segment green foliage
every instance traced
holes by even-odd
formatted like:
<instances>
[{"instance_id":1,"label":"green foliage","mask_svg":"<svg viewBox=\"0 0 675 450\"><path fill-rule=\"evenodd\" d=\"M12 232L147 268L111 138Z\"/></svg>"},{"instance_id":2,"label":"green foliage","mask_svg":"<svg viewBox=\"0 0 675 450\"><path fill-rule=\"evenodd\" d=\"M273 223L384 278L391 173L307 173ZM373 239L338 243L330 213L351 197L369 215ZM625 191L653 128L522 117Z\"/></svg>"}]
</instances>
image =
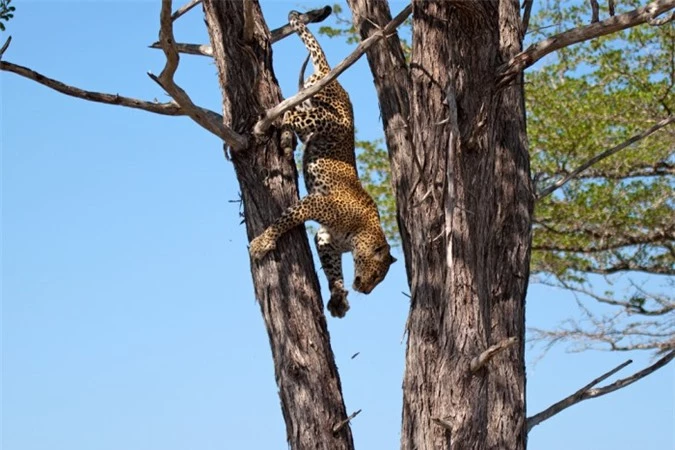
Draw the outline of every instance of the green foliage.
<instances>
[{"instance_id":1,"label":"green foliage","mask_svg":"<svg viewBox=\"0 0 675 450\"><path fill-rule=\"evenodd\" d=\"M4 21L6 22L13 18L14 16L13 12L15 11L15 7L10 5L11 0L0 0L0 30L5 32L5 26L3 22Z\"/></svg>"},{"instance_id":2,"label":"green foliage","mask_svg":"<svg viewBox=\"0 0 675 450\"><path fill-rule=\"evenodd\" d=\"M641 26L561 50L555 59L526 76L526 93L532 170L539 189L563 177L588 159L646 129L673 113L675 101L672 91L675 84L675 28L671 24L661 27ZM671 128L660 131L635 145L594 165L554 195L539 201L536 207L532 267L534 272L550 273L561 279L579 282L586 280L586 273L612 273L624 270L642 270L653 273L672 274L675 270L673 239L675 232L675 206L673 196L675 157L675 131ZM579 24L579 18L590 17L587 4L543 8L532 26L553 22L565 29ZM639 1L623 7L637 6Z\"/></svg>"}]
</instances>

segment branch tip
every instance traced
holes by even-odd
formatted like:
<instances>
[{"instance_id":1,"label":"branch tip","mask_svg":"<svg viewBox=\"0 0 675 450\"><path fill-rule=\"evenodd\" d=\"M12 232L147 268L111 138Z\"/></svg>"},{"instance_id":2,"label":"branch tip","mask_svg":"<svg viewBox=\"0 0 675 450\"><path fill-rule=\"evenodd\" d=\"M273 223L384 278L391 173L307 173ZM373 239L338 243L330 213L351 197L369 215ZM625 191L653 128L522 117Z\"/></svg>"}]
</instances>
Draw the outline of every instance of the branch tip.
<instances>
[{"instance_id":1,"label":"branch tip","mask_svg":"<svg viewBox=\"0 0 675 450\"><path fill-rule=\"evenodd\" d=\"M337 423L333 426L332 431L335 435L336 434L340 431L353 419L359 414L361 413L362 409L359 409L350 415L350 416L343 420Z\"/></svg>"},{"instance_id":2,"label":"branch tip","mask_svg":"<svg viewBox=\"0 0 675 450\"><path fill-rule=\"evenodd\" d=\"M12 36L10 35L0 49L0 60L9 46L11 42L12 38Z\"/></svg>"}]
</instances>

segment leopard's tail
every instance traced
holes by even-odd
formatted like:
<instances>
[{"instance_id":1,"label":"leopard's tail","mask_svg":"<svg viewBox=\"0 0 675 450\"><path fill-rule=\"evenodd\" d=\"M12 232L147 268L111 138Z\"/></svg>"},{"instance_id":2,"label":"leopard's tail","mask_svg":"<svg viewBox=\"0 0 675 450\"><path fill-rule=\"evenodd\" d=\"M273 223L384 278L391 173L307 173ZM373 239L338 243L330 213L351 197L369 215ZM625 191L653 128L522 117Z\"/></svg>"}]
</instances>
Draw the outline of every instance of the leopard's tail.
<instances>
[{"instance_id":1,"label":"leopard's tail","mask_svg":"<svg viewBox=\"0 0 675 450\"><path fill-rule=\"evenodd\" d=\"M312 62L315 68L316 73L324 75L331 71L325 55L320 45L316 39L306 26L300 19L300 13L296 11L291 11L288 16L289 22L292 27L300 37L311 56Z\"/></svg>"}]
</instances>

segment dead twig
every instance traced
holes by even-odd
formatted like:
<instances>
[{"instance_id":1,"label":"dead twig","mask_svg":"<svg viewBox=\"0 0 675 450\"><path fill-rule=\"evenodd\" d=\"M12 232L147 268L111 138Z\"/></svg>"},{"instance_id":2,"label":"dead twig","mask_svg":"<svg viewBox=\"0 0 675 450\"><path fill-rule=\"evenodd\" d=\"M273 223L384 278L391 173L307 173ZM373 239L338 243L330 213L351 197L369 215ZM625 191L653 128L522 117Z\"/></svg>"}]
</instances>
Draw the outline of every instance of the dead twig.
<instances>
[{"instance_id":1,"label":"dead twig","mask_svg":"<svg viewBox=\"0 0 675 450\"><path fill-rule=\"evenodd\" d=\"M2 46L0 49L0 60L9 46L11 42L12 37L10 36L9 35L6 41Z\"/></svg>"},{"instance_id":2,"label":"dead twig","mask_svg":"<svg viewBox=\"0 0 675 450\"><path fill-rule=\"evenodd\" d=\"M501 341L498 343L491 346L479 355L473 358L470 364L470 369L473 374L482 368L495 356L499 353L509 348L517 343L518 339L515 337L511 337Z\"/></svg>"},{"instance_id":3,"label":"dead twig","mask_svg":"<svg viewBox=\"0 0 675 450\"><path fill-rule=\"evenodd\" d=\"M350 416L343 420L337 423L333 426L332 431L335 435L336 434L341 430L354 418L359 414L360 414L362 410L360 409L350 415Z\"/></svg>"}]
</instances>

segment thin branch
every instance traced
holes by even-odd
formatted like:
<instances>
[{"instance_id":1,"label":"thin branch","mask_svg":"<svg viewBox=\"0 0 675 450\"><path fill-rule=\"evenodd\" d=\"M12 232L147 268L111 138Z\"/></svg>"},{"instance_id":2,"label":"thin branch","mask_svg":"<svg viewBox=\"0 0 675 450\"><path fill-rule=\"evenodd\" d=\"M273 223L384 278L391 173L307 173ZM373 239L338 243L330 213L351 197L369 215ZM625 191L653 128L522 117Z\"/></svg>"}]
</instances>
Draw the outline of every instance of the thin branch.
<instances>
[{"instance_id":1,"label":"thin branch","mask_svg":"<svg viewBox=\"0 0 675 450\"><path fill-rule=\"evenodd\" d=\"M350 415L350 416L334 425L332 430L334 434L336 434L342 429L354 418L359 414L360 414L362 410L360 409Z\"/></svg>"},{"instance_id":2,"label":"thin branch","mask_svg":"<svg viewBox=\"0 0 675 450\"><path fill-rule=\"evenodd\" d=\"M552 405L543 411L527 419L527 433L535 426L573 405L587 399L594 398L607 394L627 386L652 373L669 363L675 356L675 351L672 351L650 366L640 371L629 377L618 380L611 384L604 387L593 389L594 386L623 368L632 362L629 360L594 380L570 396Z\"/></svg>"},{"instance_id":3,"label":"thin branch","mask_svg":"<svg viewBox=\"0 0 675 450\"><path fill-rule=\"evenodd\" d=\"M522 5L523 13L521 28L521 39L526 35L529 24L531 14L531 10L533 5L534 0L524 0Z\"/></svg>"},{"instance_id":4,"label":"thin branch","mask_svg":"<svg viewBox=\"0 0 675 450\"><path fill-rule=\"evenodd\" d=\"M599 21L599 6L597 0L590 0L592 12L591 24Z\"/></svg>"},{"instance_id":5,"label":"thin branch","mask_svg":"<svg viewBox=\"0 0 675 450\"><path fill-rule=\"evenodd\" d=\"M161 103L157 102L145 101L116 94L103 93L85 90L72 86L63 83L45 76L28 68L5 61L0 61L0 70L11 72L34 81L66 95L95 102L123 106L169 116L180 116L188 114L178 105L174 102Z\"/></svg>"},{"instance_id":6,"label":"thin branch","mask_svg":"<svg viewBox=\"0 0 675 450\"><path fill-rule=\"evenodd\" d=\"M657 16L674 8L675 0L655 0L647 5L617 16L585 26L577 27L553 36L532 45L522 52L515 56L501 68L501 78L499 85L504 86L513 80L517 74L550 53L570 45L623 30L647 22Z\"/></svg>"},{"instance_id":7,"label":"thin branch","mask_svg":"<svg viewBox=\"0 0 675 450\"><path fill-rule=\"evenodd\" d=\"M176 43L175 42L174 47L179 53L195 55L200 56L213 57L213 50L211 45L207 44ZM149 46L148 48L161 49L161 45L158 41Z\"/></svg>"},{"instance_id":8,"label":"thin branch","mask_svg":"<svg viewBox=\"0 0 675 450\"><path fill-rule=\"evenodd\" d=\"M405 21L412 11L412 5L408 5L390 22L383 28L374 32L371 36L360 42L355 50L324 77L310 87L283 101L276 106L268 110L265 115L254 127L254 133L260 135L264 134L274 121L286 111L291 109L317 93L328 84L333 81L343 72L352 65L371 47L381 39L389 36L401 24Z\"/></svg>"},{"instance_id":9,"label":"thin branch","mask_svg":"<svg viewBox=\"0 0 675 450\"><path fill-rule=\"evenodd\" d=\"M612 18L615 14L615 4L614 0L608 0L608 6L609 14Z\"/></svg>"},{"instance_id":10,"label":"thin branch","mask_svg":"<svg viewBox=\"0 0 675 450\"><path fill-rule=\"evenodd\" d=\"M179 53L210 57L213 57L213 50L210 44L175 43L174 46ZM300 15L300 20L305 23L314 23L324 21L331 13L333 9L329 6L325 6L324 8L312 10ZM288 24L279 28L272 30L270 40L272 44L294 33L292 27ZM155 42L148 47L158 49L162 49L160 42Z\"/></svg>"},{"instance_id":11,"label":"thin branch","mask_svg":"<svg viewBox=\"0 0 675 450\"><path fill-rule=\"evenodd\" d=\"M516 344L518 340L516 337L511 337L501 341L498 343L491 346L479 355L473 358L470 364L470 369L473 374L482 368L495 356L499 353L512 346Z\"/></svg>"},{"instance_id":12,"label":"thin branch","mask_svg":"<svg viewBox=\"0 0 675 450\"><path fill-rule=\"evenodd\" d=\"M162 0L162 4L160 16L160 43L166 57L166 64L159 76L149 73L150 77L169 93L169 94L194 121L204 128L223 139L232 149L237 150L245 148L247 144L246 138L224 125L222 116L212 111L195 105L185 91L176 84L173 78L179 63L179 56L174 46L173 25L171 13L171 0Z\"/></svg>"},{"instance_id":13,"label":"thin branch","mask_svg":"<svg viewBox=\"0 0 675 450\"><path fill-rule=\"evenodd\" d=\"M586 171L577 175L576 179L595 179L600 178L612 180L626 180L632 178L661 177L675 175L675 164L662 161L658 161L652 164L648 164L645 162L641 162L623 172L617 169L604 169L590 168ZM568 175L570 171L560 170L549 173L540 173L540 177L545 174L546 180Z\"/></svg>"},{"instance_id":14,"label":"thin branch","mask_svg":"<svg viewBox=\"0 0 675 450\"><path fill-rule=\"evenodd\" d=\"M564 185L583 171L600 161L637 142L647 137L662 128L675 121L675 115L662 120L650 128L632 137L618 145L599 154L587 160L576 169L560 180L551 185L538 194L536 200L539 200L547 196Z\"/></svg>"},{"instance_id":15,"label":"thin branch","mask_svg":"<svg viewBox=\"0 0 675 450\"><path fill-rule=\"evenodd\" d=\"M201 0L190 0L190 1L176 10L171 16L171 20L174 21L189 11L201 2Z\"/></svg>"},{"instance_id":16,"label":"thin branch","mask_svg":"<svg viewBox=\"0 0 675 450\"><path fill-rule=\"evenodd\" d=\"M675 18L675 12L671 12L671 13L659 19L658 19L654 17L649 20L649 24L653 26L661 26L674 20Z\"/></svg>"},{"instance_id":17,"label":"thin branch","mask_svg":"<svg viewBox=\"0 0 675 450\"><path fill-rule=\"evenodd\" d=\"M0 60L9 46L11 42L12 38L12 36L8 36L7 40L6 41L2 46L0 49Z\"/></svg>"}]
</instances>

